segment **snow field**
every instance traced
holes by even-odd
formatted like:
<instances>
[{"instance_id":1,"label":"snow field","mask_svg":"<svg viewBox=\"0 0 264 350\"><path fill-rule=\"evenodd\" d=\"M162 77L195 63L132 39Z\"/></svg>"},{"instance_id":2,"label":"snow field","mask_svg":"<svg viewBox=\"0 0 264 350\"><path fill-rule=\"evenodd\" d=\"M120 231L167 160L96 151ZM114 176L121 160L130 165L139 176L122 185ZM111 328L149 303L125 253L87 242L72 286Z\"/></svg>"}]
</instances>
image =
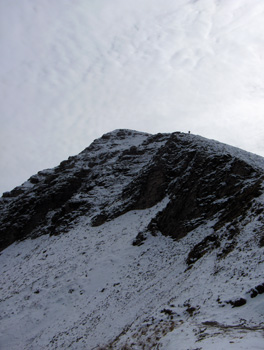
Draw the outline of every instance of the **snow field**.
<instances>
[{"instance_id":1,"label":"snow field","mask_svg":"<svg viewBox=\"0 0 264 350\"><path fill-rule=\"evenodd\" d=\"M152 217L166 205L166 200L149 209L132 211L98 227L90 227L88 218L83 217L77 226L68 233L50 237L46 236L13 244L2 252L0 258L1 270L1 348L14 350L55 349L96 349L99 344L103 345L111 343L118 349L126 345L134 349L142 349L143 344L149 344L149 348L189 350L191 348L212 349L259 349L263 341L263 294L251 299L247 293L253 287L262 282L263 260L261 252L252 236L252 229L260 224L257 219L245 225L240 234L239 247L222 260L217 259L217 250L205 255L189 269L185 261L191 248L211 232L214 221L209 222L193 231L177 243L168 237L149 235L143 245L133 247L132 243L138 233L144 230ZM247 297L247 304L239 308L233 308L225 302L240 297Z\"/></svg>"}]
</instances>

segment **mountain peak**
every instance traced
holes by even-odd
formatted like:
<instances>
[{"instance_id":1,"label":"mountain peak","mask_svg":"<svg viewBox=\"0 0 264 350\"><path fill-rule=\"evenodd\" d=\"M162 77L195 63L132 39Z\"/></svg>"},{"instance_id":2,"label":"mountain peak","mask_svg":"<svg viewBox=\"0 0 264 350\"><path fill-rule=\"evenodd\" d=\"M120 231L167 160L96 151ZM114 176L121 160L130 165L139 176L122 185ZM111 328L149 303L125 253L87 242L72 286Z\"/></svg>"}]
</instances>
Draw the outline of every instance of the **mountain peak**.
<instances>
[{"instance_id":1,"label":"mountain peak","mask_svg":"<svg viewBox=\"0 0 264 350\"><path fill-rule=\"evenodd\" d=\"M3 291L4 343L13 349L59 348L86 349L183 349L197 348L197 340L202 349L211 349L215 341L222 343L224 338L230 343L244 332L243 340L262 339L263 323L263 282L264 174L262 158L232 147L194 135L179 132L153 135L130 130L116 130L102 136L78 155L62 162L56 168L40 171L21 186L5 194L0 201L1 214L0 223L1 246L0 263L4 266L1 281ZM12 326L17 330L17 339L10 332ZM19 322L26 319L25 325Z\"/></svg>"},{"instance_id":2,"label":"mountain peak","mask_svg":"<svg viewBox=\"0 0 264 350\"><path fill-rule=\"evenodd\" d=\"M246 207L260 192L260 185L263 178L263 158L235 148L194 135L177 132L170 134L158 134L154 135L126 129L118 129L103 135L78 155L62 162L57 168L41 171L30 178L26 183L3 195L0 203L3 215L0 223L1 241L2 249L17 240L47 234L58 234L62 229L67 231L70 225L84 214L91 217L91 225L99 225L132 209L143 209L151 207L167 197L169 202L166 208L158 217L153 219L149 227L156 226L163 234L180 237L205 220L217 214L220 221L232 211L233 218L241 213L243 202Z\"/></svg>"}]
</instances>

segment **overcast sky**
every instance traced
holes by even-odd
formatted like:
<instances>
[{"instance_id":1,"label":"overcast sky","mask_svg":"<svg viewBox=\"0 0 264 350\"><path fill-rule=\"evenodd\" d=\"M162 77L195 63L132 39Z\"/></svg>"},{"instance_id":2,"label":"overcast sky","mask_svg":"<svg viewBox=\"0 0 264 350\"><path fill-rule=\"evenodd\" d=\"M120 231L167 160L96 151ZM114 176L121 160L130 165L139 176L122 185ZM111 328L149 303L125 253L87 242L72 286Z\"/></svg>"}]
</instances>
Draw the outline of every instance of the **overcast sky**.
<instances>
[{"instance_id":1,"label":"overcast sky","mask_svg":"<svg viewBox=\"0 0 264 350\"><path fill-rule=\"evenodd\" d=\"M128 128L151 133L181 131L197 134L239 147L264 156L264 0L46 0L0 0L0 130L0 163L1 171L0 192L10 190L40 170L58 165L63 160L80 152L103 133L119 128Z\"/></svg>"}]
</instances>

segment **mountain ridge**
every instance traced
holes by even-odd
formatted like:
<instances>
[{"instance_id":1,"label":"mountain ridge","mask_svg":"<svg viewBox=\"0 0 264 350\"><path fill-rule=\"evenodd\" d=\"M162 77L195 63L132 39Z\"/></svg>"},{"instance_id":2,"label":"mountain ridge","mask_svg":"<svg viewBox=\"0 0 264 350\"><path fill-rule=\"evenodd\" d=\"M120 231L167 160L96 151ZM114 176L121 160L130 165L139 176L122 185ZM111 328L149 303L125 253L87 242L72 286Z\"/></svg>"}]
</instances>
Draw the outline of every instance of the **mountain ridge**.
<instances>
[{"instance_id":1,"label":"mountain ridge","mask_svg":"<svg viewBox=\"0 0 264 350\"><path fill-rule=\"evenodd\" d=\"M168 219L176 214L185 216L189 222L202 214L199 209L199 202L194 209L193 202L204 201L206 191L208 198L213 188L209 189L208 181L222 183L222 188L218 189L218 204L212 212L212 201L207 198L211 210L207 215L204 211L203 216L209 216L223 209L219 202L229 191L239 193L243 189L244 194L240 195L240 202L249 202L251 197L257 196L259 186L262 180L261 166L264 170L264 159L225 145L196 136L178 132L170 134L162 134L152 135L125 129L119 129L104 135L75 157L71 157L53 169L44 170L33 176L21 186L4 194L0 203L3 214L0 224L0 233L8 232L0 246L5 247L17 239L42 234L38 229L39 221L43 227L47 226L46 231L55 233L61 229L61 221L65 221L64 226L70 225L67 214L71 220L85 213L92 216L92 225L100 225L105 221L131 209L144 209L152 206L164 198L169 188L172 207L164 217L160 217L158 229L166 234L172 235L179 223ZM245 186L241 183L244 178L254 180L254 184ZM198 213L187 213L183 207L187 205ZM185 221L179 230L184 232ZM195 189L188 188L191 184L195 184ZM224 177L229 179L229 184L225 183ZM174 195L179 209L172 199ZM237 178L231 180L230 173ZM165 228L165 220L170 227ZM183 198L182 192L188 192ZM99 195L100 201L95 205ZM247 155L249 159L245 162Z\"/></svg>"},{"instance_id":2,"label":"mountain ridge","mask_svg":"<svg viewBox=\"0 0 264 350\"><path fill-rule=\"evenodd\" d=\"M263 345L264 315L263 303L264 291L263 271L264 223L264 182L263 159L247 152L190 134L179 133L152 135L124 129L103 135L78 155L60 163L58 167L40 172L21 186L4 195L1 200L1 246L0 263L2 267L1 280L2 331L0 335L2 348L23 349L57 349L98 350L103 349L164 350L213 349L257 349Z\"/></svg>"}]
</instances>

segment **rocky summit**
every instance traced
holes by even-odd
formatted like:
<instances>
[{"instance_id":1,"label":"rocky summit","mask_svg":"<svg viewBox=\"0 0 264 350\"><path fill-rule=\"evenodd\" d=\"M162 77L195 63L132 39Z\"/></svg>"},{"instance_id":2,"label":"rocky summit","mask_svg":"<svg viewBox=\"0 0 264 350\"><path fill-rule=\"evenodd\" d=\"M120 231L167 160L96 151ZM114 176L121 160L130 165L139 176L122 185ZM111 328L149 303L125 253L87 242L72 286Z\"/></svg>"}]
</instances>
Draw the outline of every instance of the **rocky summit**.
<instances>
[{"instance_id":1,"label":"rocky summit","mask_svg":"<svg viewBox=\"0 0 264 350\"><path fill-rule=\"evenodd\" d=\"M150 208L167 197L168 204L149 224L148 229L154 233L157 230L176 239L180 239L192 230L209 219L216 218L215 229L244 216L253 205L255 199L262 193L261 188L264 177L262 165L264 159L252 162L249 154L234 155L232 148L199 137L181 133L151 135L128 130L118 130L102 136L77 156L68 159L55 168L42 171L30 178L26 183L10 192L4 193L1 202L1 249L17 240L49 233L50 235L65 232L83 215L91 217L91 226L98 226L131 210ZM261 213L263 208L254 208Z\"/></svg>"},{"instance_id":2,"label":"rocky summit","mask_svg":"<svg viewBox=\"0 0 264 350\"><path fill-rule=\"evenodd\" d=\"M78 155L70 158L54 168L41 171L20 186L4 194L0 201L0 241L2 270L1 274L3 339L2 344L8 349L165 349L212 349L213 344L222 344L226 349L251 349L264 343L263 300L264 294L263 263L264 229L264 159L242 150L194 135L179 132L155 135L129 130L116 130L102 136Z\"/></svg>"}]
</instances>

